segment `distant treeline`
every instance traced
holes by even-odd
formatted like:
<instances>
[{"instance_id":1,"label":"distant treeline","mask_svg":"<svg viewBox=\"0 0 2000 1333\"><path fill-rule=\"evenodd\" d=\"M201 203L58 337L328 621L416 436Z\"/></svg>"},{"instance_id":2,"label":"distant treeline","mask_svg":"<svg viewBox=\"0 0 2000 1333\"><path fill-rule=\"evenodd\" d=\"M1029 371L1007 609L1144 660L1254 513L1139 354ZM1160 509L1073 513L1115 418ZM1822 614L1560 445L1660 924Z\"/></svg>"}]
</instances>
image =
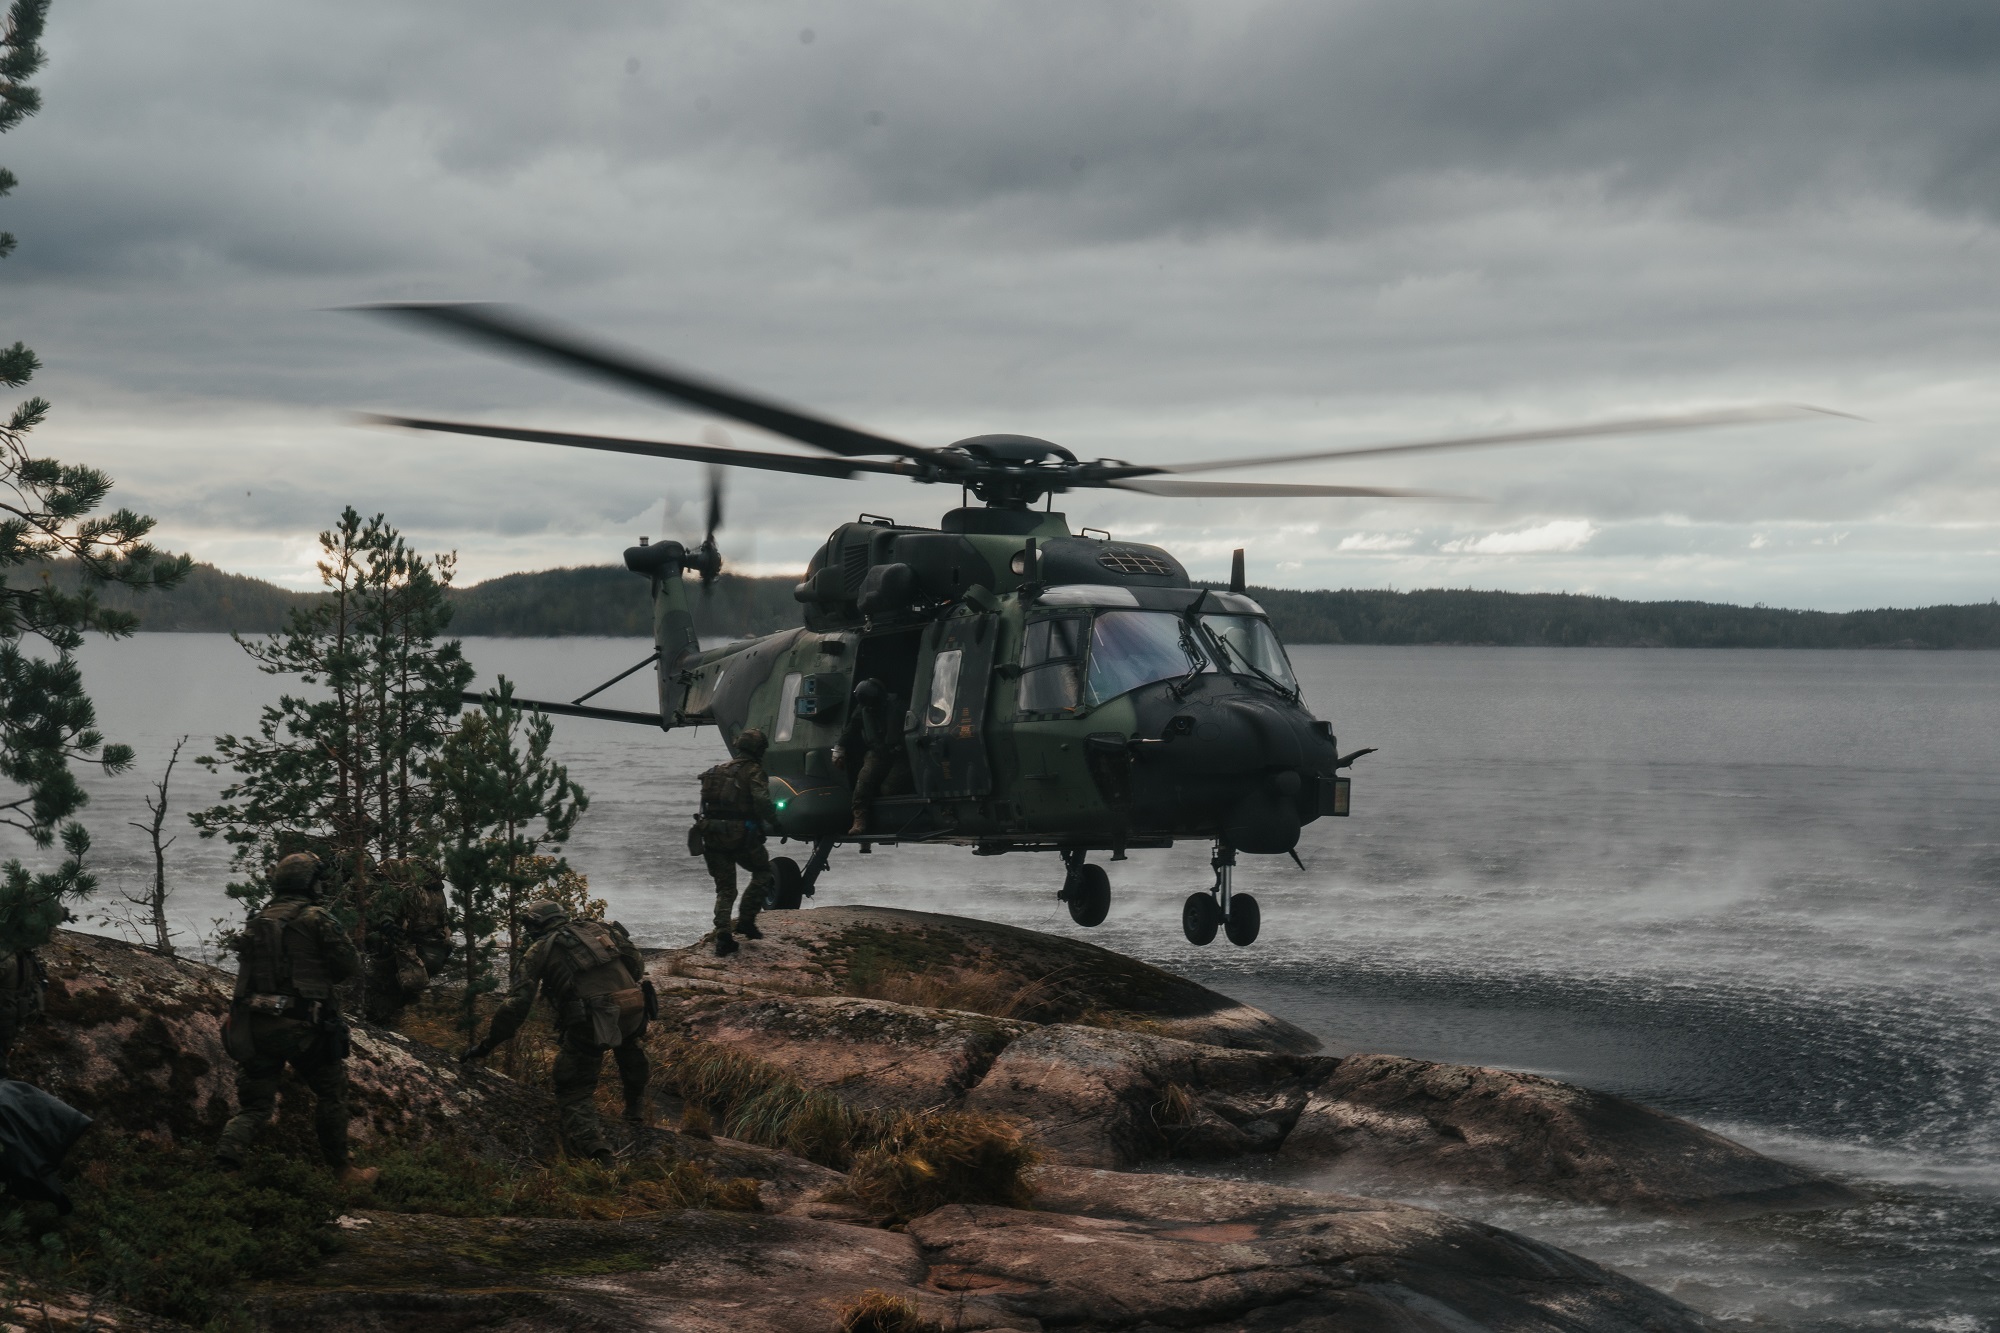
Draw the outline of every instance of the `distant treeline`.
<instances>
[{"instance_id":1,"label":"distant treeline","mask_svg":"<svg viewBox=\"0 0 2000 1333\"><path fill-rule=\"evenodd\" d=\"M1531 594L1443 589L1411 591L1251 589L1287 643L1426 644L1587 647L2000 649L2000 606L1995 603L1832 613L1685 601L1642 602L1569 594ZM652 633L646 581L617 566L593 566L510 575L452 591L454 632L470 636L546 637L572 635L647 637ZM287 611L316 597L199 564L189 579L171 594L138 596L116 587L100 594L106 604L138 614L143 631L266 633L279 628ZM801 623L792 577L744 578L724 573L708 594L692 591L698 631L707 638L771 632ZM56 568L50 575L73 587L75 571Z\"/></svg>"},{"instance_id":2,"label":"distant treeline","mask_svg":"<svg viewBox=\"0 0 2000 1333\"><path fill-rule=\"evenodd\" d=\"M451 632L471 636L545 637L575 635L650 637L652 630L647 581L619 566L595 566L510 575L449 591L454 611ZM289 590L265 581L197 564L183 585L166 595L138 594L117 586L98 590L102 604L138 615L141 631L270 633L281 627L290 609L312 603L321 594ZM792 594L797 578L741 578L724 573L707 593L691 588L698 632L707 637L735 637L798 624L799 606ZM57 565L44 572L68 590L79 583L74 566Z\"/></svg>"},{"instance_id":3,"label":"distant treeline","mask_svg":"<svg viewBox=\"0 0 2000 1333\"><path fill-rule=\"evenodd\" d=\"M1986 604L1833 613L1686 601L1642 602L1580 595L1433 589L1405 592L1367 590L1307 591L1252 588L1287 643L1503 645L1507 646L1729 648L2000 648L2000 605Z\"/></svg>"}]
</instances>

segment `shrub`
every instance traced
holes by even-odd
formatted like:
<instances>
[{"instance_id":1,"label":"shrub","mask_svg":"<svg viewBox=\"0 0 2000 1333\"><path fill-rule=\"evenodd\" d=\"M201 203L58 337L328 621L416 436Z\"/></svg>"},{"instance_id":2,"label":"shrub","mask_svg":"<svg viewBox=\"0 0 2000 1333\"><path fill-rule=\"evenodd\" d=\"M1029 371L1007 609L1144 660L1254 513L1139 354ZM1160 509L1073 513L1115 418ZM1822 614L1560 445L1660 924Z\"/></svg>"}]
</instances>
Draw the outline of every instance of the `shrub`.
<instances>
[{"instance_id":1,"label":"shrub","mask_svg":"<svg viewBox=\"0 0 2000 1333\"><path fill-rule=\"evenodd\" d=\"M201 1155L187 1149L158 1149L140 1142L115 1139L84 1160L71 1190L76 1212L59 1219L46 1204L0 1213L0 1262L24 1274L63 1287L85 1290L147 1312L203 1326L230 1315L239 1304L233 1290L239 1282L294 1273L310 1268L340 1244L332 1225L340 1195L330 1176L317 1165L289 1157L259 1155L239 1173L220 1173Z\"/></svg>"},{"instance_id":2,"label":"shrub","mask_svg":"<svg viewBox=\"0 0 2000 1333\"><path fill-rule=\"evenodd\" d=\"M839 1310L839 1327L842 1333L942 1333L941 1324L925 1316L913 1301L871 1287Z\"/></svg>"},{"instance_id":3,"label":"shrub","mask_svg":"<svg viewBox=\"0 0 2000 1333\"><path fill-rule=\"evenodd\" d=\"M1015 1124L994 1117L965 1112L931 1111L898 1115L878 1142L855 1155L842 1196L884 1218L902 1222L949 1204L987 1204L1025 1207L1034 1193L1024 1175L1040 1155Z\"/></svg>"}]
</instances>

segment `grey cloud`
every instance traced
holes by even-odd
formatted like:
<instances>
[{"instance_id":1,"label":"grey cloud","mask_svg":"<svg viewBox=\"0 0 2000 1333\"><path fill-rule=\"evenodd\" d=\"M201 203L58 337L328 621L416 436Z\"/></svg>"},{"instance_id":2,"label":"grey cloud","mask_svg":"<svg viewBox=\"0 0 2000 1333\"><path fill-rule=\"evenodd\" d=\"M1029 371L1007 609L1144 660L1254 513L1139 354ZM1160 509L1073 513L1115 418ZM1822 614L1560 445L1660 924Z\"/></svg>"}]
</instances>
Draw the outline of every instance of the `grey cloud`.
<instances>
[{"instance_id":1,"label":"grey cloud","mask_svg":"<svg viewBox=\"0 0 2000 1333\"><path fill-rule=\"evenodd\" d=\"M1430 569L1463 578L1470 556L1427 566L1444 541L1582 517L1603 531L1578 551L1493 566L1507 578L1650 578L1648 559L1743 561L1753 523L1866 523L1984 578L1978 545L1925 537L1931 523L1990 523L2000 484L1986 439L2000 312L1993 147L2000 142L2000 16L1984 5L1451 3L729 6L217 3L179 10L57 0L45 113L0 143L23 188L1 207L24 247L5 267L11 325L44 355L49 448L98 461L188 539L312 533L348 499L481 561L619 548L641 496L695 484L676 471L465 442L376 440L341 423L343 410L377 407L687 439L701 420L321 308L372 299L522 299L683 362L890 432L933 443L994 429L1047 434L1085 453L1157 460L1327 445L1769 398L1824 401L1877 419L1707 438L1551 448L1312 474L1465 490L1497 501L1489 510L1389 516L1359 505L1177 505L1101 495L1065 498L1077 518L1184 543L1219 567L1232 543L1303 528L1298 577ZM864 508L926 518L955 495L741 477L734 536L768 562L800 561L825 527ZM1337 555L1338 536L1355 528L1426 533L1421 552ZM1638 542L1664 514L1717 525L1712 547ZM1861 558L1841 554L1814 596L1846 597ZM1873 562L1866 579L1923 577L1915 558Z\"/></svg>"}]
</instances>

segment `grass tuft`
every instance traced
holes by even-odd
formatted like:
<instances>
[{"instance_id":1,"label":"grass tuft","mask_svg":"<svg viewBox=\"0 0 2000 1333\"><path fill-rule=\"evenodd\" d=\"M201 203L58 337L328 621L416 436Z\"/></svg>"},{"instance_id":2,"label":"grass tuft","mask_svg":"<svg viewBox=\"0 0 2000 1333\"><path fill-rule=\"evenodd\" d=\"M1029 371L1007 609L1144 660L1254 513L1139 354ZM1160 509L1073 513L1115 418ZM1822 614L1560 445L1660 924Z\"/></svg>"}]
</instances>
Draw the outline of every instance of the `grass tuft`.
<instances>
[{"instance_id":1,"label":"grass tuft","mask_svg":"<svg viewBox=\"0 0 2000 1333\"><path fill-rule=\"evenodd\" d=\"M658 1066L688 1104L700 1107L713 1117L714 1132L791 1153L835 1169L846 1169L857 1148L876 1141L885 1127L883 1116L851 1107L831 1093L809 1088L775 1066L723 1046L685 1039L670 1039L659 1044Z\"/></svg>"},{"instance_id":2,"label":"grass tuft","mask_svg":"<svg viewBox=\"0 0 2000 1333\"><path fill-rule=\"evenodd\" d=\"M986 1204L1025 1208L1034 1194L1025 1174L1039 1159L1039 1152L1015 1124L992 1116L953 1111L931 1111L898 1115L878 1142L856 1154L840 1196L890 1221L905 1221L949 1204Z\"/></svg>"},{"instance_id":3,"label":"grass tuft","mask_svg":"<svg viewBox=\"0 0 2000 1333\"><path fill-rule=\"evenodd\" d=\"M719 1180L692 1163L658 1154L620 1162L607 1169L584 1160L566 1160L551 1164L497 1164L456 1143L435 1142L419 1148L393 1152L378 1159L382 1174L371 1204L386 1210L460 1217L510 1216L614 1220L667 1209L688 1208L755 1211L759 1208L757 1181L748 1179Z\"/></svg>"},{"instance_id":4,"label":"grass tuft","mask_svg":"<svg viewBox=\"0 0 2000 1333\"><path fill-rule=\"evenodd\" d=\"M839 1310L839 1328L842 1333L943 1333L941 1324L924 1316L918 1306L910 1300L871 1287Z\"/></svg>"},{"instance_id":5,"label":"grass tuft","mask_svg":"<svg viewBox=\"0 0 2000 1333\"><path fill-rule=\"evenodd\" d=\"M1068 969L1058 969L1028 983L1008 972L958 966L900 970L878 958L858 956L848 975L848 992L858 997L879 999L915 1007L947 1009L1039 1022L1067 1021L1077 1013L1078 1005L1065 976Z\"/></svg>"}]
</instances>

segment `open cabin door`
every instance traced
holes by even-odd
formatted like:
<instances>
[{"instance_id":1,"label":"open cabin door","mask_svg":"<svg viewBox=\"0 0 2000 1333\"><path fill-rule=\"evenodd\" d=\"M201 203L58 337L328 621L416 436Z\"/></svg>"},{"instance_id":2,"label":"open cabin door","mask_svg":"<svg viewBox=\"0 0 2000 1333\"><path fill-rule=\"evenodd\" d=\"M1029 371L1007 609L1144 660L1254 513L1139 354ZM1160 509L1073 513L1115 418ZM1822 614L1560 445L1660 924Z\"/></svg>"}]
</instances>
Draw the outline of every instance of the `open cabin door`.
<instances>
[{"instance_id":1,"label":"open cabin door","mask_svg":"<svg viewBox=\"0 0 2000 1333\"><path fill-rule=\"evenodd\" d=\"M912 698L914 728L912 769L918 794L926 798L986 796L992 788L984 728L998 626L995 615L982 613L955 617L933 624L927 634L921 685Z\"/></svg>"}]
</instances>

